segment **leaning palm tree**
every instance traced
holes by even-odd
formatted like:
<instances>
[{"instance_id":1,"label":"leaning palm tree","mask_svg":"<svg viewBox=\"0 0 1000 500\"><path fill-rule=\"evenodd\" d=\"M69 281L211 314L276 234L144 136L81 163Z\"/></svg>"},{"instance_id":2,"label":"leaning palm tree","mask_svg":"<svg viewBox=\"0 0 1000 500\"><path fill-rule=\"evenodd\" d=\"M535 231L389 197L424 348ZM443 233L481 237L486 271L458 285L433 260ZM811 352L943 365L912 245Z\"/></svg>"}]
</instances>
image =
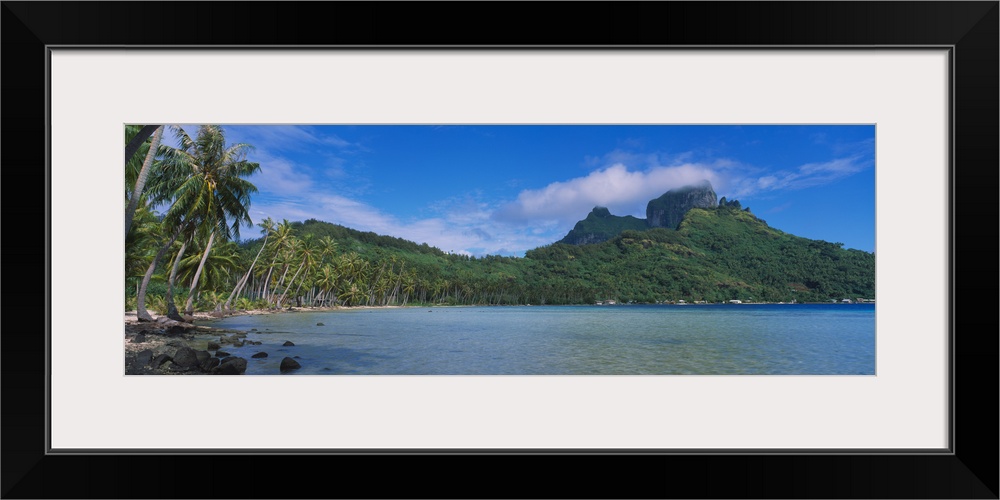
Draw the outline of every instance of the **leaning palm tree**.
<instances>
[{"instance_id":1,"label":"leaning palm tree","mask_svg":"<svg viewBox=\"0 0 1000 500\"><path fill-rule=\"evenodd\" d=\"M141 166L139 170L135 175L134 183L128 182L130 177L129 172L133 169L137 159L126 156L126 176L128 185L134 185L125 215L125 236L127 237L131 228L134 215L145 186L146 181L152 168L154 158L157 156L162 135L163 126L161 125L156 127L152 137L152 143L146 146L147 150ZM131 140L138 139L139 134L133 132ZM126 155L128 155L128 151L130 144L126 145ZM126 137L132 130L126 129ZM136 145L136 150L141 149L141 145Z\"/></svg>"},{"instance_id":2,"label":"leaning palm tree","mask_svg":"<svg viewBox=\"0 0 1000 500\"><path fill-rule=\"evenodd\" d=\"M186 314L192 314L194 293L206 260L216 237L226 240L239 237L240 225L253 223L249 216L250 195L257 192L257 188L245 178L260 171L259 163L247 161L247 155L254 147L244 142L226 146L224 130L218 125L205 125L200 127L194 139L180 127L172 127L180 143L180 147L168 149L161 164L169 184L162 188L172 188L174 202L164 215L164 223L171 224L195 220L210 231L197 271L192 279L185 310Z\"/></svg>"},{"instance_id":3,"label":"leaning palm tree","mask_svg":"<svg viewBox=\"0 0 1000 500\"><path fill-rule=\"evenodd\" d=\"M318 252L317 244L313 240L313 234L307 234L302 239L298 249L297 257L302 258L299 266L286 287L284 292L277 302L277 306L281 307L292 285L303 269L308 273L316 263ZM295 288L296 294L300 288Z\"/></svg>"},{"instance_id":4,"label":"leaning palm tree","mask_svg":"<svg viewBox=\"0 0 1000 500\"><path fill-rule=\"evenodd\" d=\"M255 264L267 245L268 239L275 230L276 225L272 218L268 217L265 220L258 224L265 236L261 247L246 273L237 284L227 299L223 307L223 311L228 314L230 310L233 298L237 296L245 285L252 274Z\"/></svg>"},{"instance_id":5,"label":"leaning palm tree","mask_svg":"<svg viewBox=\"0 0 1000 500\"><path fill-rule=\"evenodd\" d=\"M338 273L331 264L327 263L320 270L316 278L315 284L319 288L320 292L315 301L321 304L326 304L333 305L333 301L328 298L329 292L335 289L338 278Z\"/></svg>"},{"instance_id":6,"label":"leaning palm tree","mask_svg":"<svg viewBox=\"0 0 1000 500\"><path fill-rule=\"evenodd\" d=\"M150 281L160 260L165 256L167 252L181 235L183 231L183 226L179 226L166 236L166 243L161 246L153 258L142 279L139 291L137 297L137 320L147 322L154 320L145 307L145 300L147 288Z\"/></svg>"},{"instance_id":7,"label":"leaning palm tree","mask_svg":"<svg viewBox=\"0 0 1000 500\"><path fill-rule=\"evenodd\" d=\"M161 234L161 227L155 213L144 205L140 205L135 213L133 228L126 236L125 245L125 267L126 277L133 277L142 276L146 269L155 251L159 246L158 239Z\"/></svg>"},{"instance_id":8,"label":"leaning palm tree","mask_svg":"<svg viewBox=\"0 0 1000 500\"><path fill-rule=\"evenodd\" d=\"M224 241L214 245L213 250L202 265L201 260L201 252L197 252L185 258L180 264L180 271L178 277L183 281L191 281L199 266L202 270L197 285L198 290L195 294L194 300L198 301L200 296L210 291L215 291L222 287L227 287L231 282L232 274L231 270L238 267L239 258L238 245L232 241ZM221 312L221 305L224 300L220 300L218 304L211 304L214 306L218 305Z\"/></svg>"},{"instance_id":9,"label":"leaning palm tree","mask_svg":"<svg viewBox=\"0 0 1000 500\"><path fill-rule=\"evenodd\" d=\"M296 262L298 262L299 251L303 241L291 235L281 250L278 260L281 269L279 278L277 274L275 276L276 282L273 290L268 299L272 306L277 307L277 302L279 295L279 290L284 290L285 280L288 276L289 271L293 268Z\"/></svg>"},{"instance_id":10,"label":"leaning palm tree","mask_svg":"<svg viewBox=\"0 0 1000 500\"><path fill-rule=\"evenodd\" d=\"M261 288L260 297L269 300L269 286L273 270L279 259L284 253L286 248L294 237L292 232L291 223L285 218L282 223L277 224L274 230L274 236L272 240L272 247L270 251L273 255L271 263L267 269L266 275L262 272Z\"/></svg>"}]
</instances>

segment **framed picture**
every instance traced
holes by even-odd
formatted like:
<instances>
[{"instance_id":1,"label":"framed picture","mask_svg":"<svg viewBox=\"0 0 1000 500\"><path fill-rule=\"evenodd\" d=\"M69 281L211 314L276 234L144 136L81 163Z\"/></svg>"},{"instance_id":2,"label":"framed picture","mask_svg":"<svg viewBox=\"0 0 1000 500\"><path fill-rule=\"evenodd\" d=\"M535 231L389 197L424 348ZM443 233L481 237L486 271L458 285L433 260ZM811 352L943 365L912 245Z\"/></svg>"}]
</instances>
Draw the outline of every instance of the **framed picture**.
<instances>
[{"instance_id":1,"label":"framed picture","mask_svg":"<svg viewBox=\"0 0 1000 500\"><path fill-rule=\"evenodd\" d=\"M10 182L45 185L44 247L17 257L47 270L44 288L29 296L45 297L44 332L31 340L8 339L4 359L6 439L3 496L218 496L220 475L179 473L192 466L208 471L219 464L238 472L224 494L242 497L296 496L284 482L246 481L245 474L287 476L311 461L332 465L352 477L374 466L406 481L340 485L332 497L504 496L699 497L886 497L997 498L996 433L976 422L997 420L993 386L996 366L994 333L996 320L960 299L991 295L956 278L972 249L994 248L995 189L997 173L997 3L663 3L574 5L574 14L624 34L607 39L569 29L552 43L557 18L526 17L526 4L471 4L67 3L4 2L4 30L7 103L39 95L28 109L6 106L4 157ZM461 376L130 377L122 375L120 169L123 126L147 123L260 125L445 126L864 126L873 131L877 285L875 367L856 376L813 374L805 369L782 376L703 375ZM419 481L428 463L480 483L474 491ZM9 234L40 234L38 209L8 208ZM486 16L522 27L523 39L510 38L499 28L443 22L444 16ZM569 486L550 472L561 463L577 469ZM862 217L844 205L843 218ZM511 472L524 479L506 484Z\"/></svg>"}]
</instances>

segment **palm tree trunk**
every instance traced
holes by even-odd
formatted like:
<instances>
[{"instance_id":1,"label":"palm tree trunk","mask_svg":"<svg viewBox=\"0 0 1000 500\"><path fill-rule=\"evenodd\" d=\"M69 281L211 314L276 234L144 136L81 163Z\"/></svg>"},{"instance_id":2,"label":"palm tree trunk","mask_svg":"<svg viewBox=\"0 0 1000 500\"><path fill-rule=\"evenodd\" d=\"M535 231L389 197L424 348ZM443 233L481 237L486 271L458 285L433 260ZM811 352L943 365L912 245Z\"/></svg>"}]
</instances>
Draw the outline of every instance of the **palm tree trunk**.
<instances>
[{"instance_id":1,"label":"palm tree trunk","mask_svg":"<svg viewBox=\"0 0 1000 500\"><path fill-rule=\"evenodd\" d=\"M403 275L403 271L405 268L405 260L401 264L401 268L397 277L395 288L393 289L392 296L392 302L394 305L397 299L397 296Z\"/></svg>"},{"instance_id":2,"label":"palm tree trunk","mask_svg":"<svg viewBox=\"0 0 1000 500\"><path fill-rule=\"evenodd\" d=\"M181 233L179 228L167 243L159 249L157 253L146 272L141 283L137 299L137 319L142 322L150 322L154 320L145 307L145 297L148 284L155 270L158 263L163 257L167 251Z\"/></svg>"},{"instance_id":3,"label":"palm tree trunk","mask_svg":"<svg viewBox=\"0 0 1000 500\"><path fill-rule=\"evenodd\" d=\"M156 129L162 127L162 125L144 125L139 131L125 147L125 155L124 160L126 165L135 154L146 139L156 131Z\"/></svg>"},{"instance_id":4,"label":"palm tree trunk","mask_svg":"<svg viewBox=\"0 0 1000 500\"><path fill-rule=\"evenodd\" d=\"M384 269L385 263L383 262L378 274L377 273L376 279L371 283L373 283L369 290L369 296L368 305L373 305L375 300L375 295L376 289L380 280Z\"/></svg>"},{"instance_id":5,"label":"palm tree trunk","mask_svg":"<svg viewBox=\"0 0 1000 500\"><path fill-rule=\"evenodd\" d=\"M185 314L190 315L193 313L194 292L198 284L203 268L213 244L215 231L211 232L204 252L194 277L192 280L187 301L185 307Z\"/></svg>"},{"instance_id":6,"label":"palm tree trunk","mask_svg":"<svg viewBox=\"0 0 1000 500\"><path fill-rule=\"evenodd\" d=\"M304 258L296 272L290 280L283 293L278 300L276 306L280 307L288 293L288 291L291 287L294 282L296 277L298 276L305 264L305 260Z\"/></svg>"},{"instance_id":7,"label":"palm tree trunk","mask_svg":"<svg viewBox=\"0 0 1000 500\"><path fill-rule=\"evenodd\" d=\"M276 285L274 290L272 292L269 302L275 302L275 297L277 296L278 290L282 285L287 274L290 269L290 264L285 264L284 272L279 280Z\"/></svg>"},{"instance_id":8,"label":"palm tree trunk","mask_svg":"<svg viewBox=\"0 0 1000 500\"><path fill-rule=\"evenodd\" d=\"M294 293L293 294L293 298L295 298L297 303L297 306L301 307L301 301L299 300L300 296L298 295L300 290L302 286L305 281L303 279L296 288Z\"/></svg>"},{"instance_id":9,"label":"palm tree trunk","mask_svg":"<svg viewBox=\"0 0 1000 500\"><path fill-rule=\"evenodd\" d=\"M259 299L264 299L270 302L268 292L268 287L270 279L274 266L274 261L272 261L271 265L268 269L268 271L261 284L261 289Z\"/></svg>"},{"instance_id":10,"label":"palm tree trunk","mask_svg":"<svg viewBox=\"0 0 1000 500\"><path fill-rule=\"evenodd\" d=\"M185 254L186 248L191 239L189 238L183 242L174 261L171 272L168 279L168 285L166 294L167 312L168 318L178 321L184 321L184 318L180 316L175 304L173 293L173 289L180 262Z\"/></svg>"},{"instance_id":11,"label":"palm tree trunk","mask_svg":"<svg viewBox=\"0 0 1000 500\"><path fill-rule=\"evenodd\" d=\"M257 284L257 288L256 295L253 300L261 300L266 297L266 293L267 281L270 276L271 269L268 269L266 277L263 272L260 280Z\"/></svg>"},{"instance_id":12,"label":"palm tree trunk","mask_svg":"<svg viewBox=\"0 0 1000 500\"><path fill-rule=\"evenodd\" d=\"M256 262L266 246L268 235L266 235L262 246L247 272L237 284L225 303L222 310L228 314L230 310L232 300L241 290L251 275Z\"/></svg>"},{"instance_id":13,"label":"palm tree trunk","mask_svg":"<svg viewBox=\"0 0 1000 500\"><path fill-rule=\"evenodd\" d=\"M157 127L152 139L150 147L140 171L125 213L125 237L129 233L137 206L157 150L162 136L163 126ZM126 156L126 163L130 157Z\"/></svg>"}]
</instances>

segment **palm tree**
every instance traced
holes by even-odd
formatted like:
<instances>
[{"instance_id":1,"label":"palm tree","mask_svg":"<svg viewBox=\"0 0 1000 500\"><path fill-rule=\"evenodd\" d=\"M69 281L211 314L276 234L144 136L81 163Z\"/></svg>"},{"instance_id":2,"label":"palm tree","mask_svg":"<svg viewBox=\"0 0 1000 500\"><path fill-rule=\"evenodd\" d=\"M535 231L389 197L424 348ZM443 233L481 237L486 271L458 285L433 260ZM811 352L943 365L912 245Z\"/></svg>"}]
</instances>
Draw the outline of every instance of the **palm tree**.
<instances>
[{"instance_id":1,"label":"palm tree","mask_svg":"<svg viewBox=\"0 0 1000 500\"><path fill-rule=\"evenodd\" d=\"M127 139L125 149L125 161L127 166L132 158L140 150L147 140L161 125L148 125L142 126L134 125L126 126Z\"/></svg>"},{"instance_id":2,"label":"palm tree","mask_svg":"<svg viewBox=\"0 0 1000 500\"><path fill-rule=\"evenodd\" d=\"M265 237L260 249L256 255L247 272L237 284L227 299L223 308L225 313L229 313L233 298L237 296L245 285L247 281L252 274L255 264L267 245L268 239L275 230L275 222L269 217L257 225L261 227Z\"/></svg>"},{"instance_id":3,"label":"palm tree","mask_svg":"<svg viewBox=\"0 0 1000 500\"><path fill-rule=\"evenodd\" d=\"M195 295L195 291L199 284L201 275L213 244L216 233L216 231L211 231L206 245L203 252L196 272L190 282L189 292L185 306L185 314L190 315L193 313L193 303Z\"/></svg>"},{"instance_id":4,"label":"palm tree","mask_svg":"<svg viewBox=\"0 0 1000 500\"><path fill-rule=\"evenodd\" d=\"M316 300L318 301L326 299L329 293L329 291L335 288L339 276L331 264L325 264L321 269L316 279L316 286L320 288L320 293Z\"/></svg>"},{"instance_id":5,"label":"palm tree","mask_svg":"<svg viewBox=\"0 0 1000 500\"><path fill-rule=\"evenodd\" d=\"M294 264L298 261L299 250L302 245L302 241L293 235L287 240L278 257L278 261L282 270L280 278L277 279L274 289L267 301L277 306L276 302L279 296L279 289L284 291L283 286L290 270Z\"/></svg>"},{"instance_id":6,"label":"palm tree","mask_svg":"<svg viewBox=\"0 0 1000 500\"><path fill-rule=\"evenodd\" d=\"M318 243L318 248L320 255L320 259L324 261L328 258L332 260L335 255L337 247L337 243L329 236L323 236Z\"/></svg>"},{"instance_id":7,"label":"palm tree","mask_svg":"<svg viewBox=\"0 0 1000 500\"><path fill-rule=\"evenodd\" d=\"M252 224L249 214L250 195L258 191L246 178L261 170L259 163L251 162L246 159L254 147L243 142L227 146L223 129L216 125L204 125L199 127L197 136L193 139L181 127L172 127L180 143L180 148L168 148L161 165L168 181L161 188L172 188L174 202L163 217L167 224L178 224L182 221L195 221L211 230L199 266L192 281L184 313L193 313L193 298L203 267L217 235L224 240L238 238L241 224Z\"/></svg>"},{"instance_id":8,"label":"palm tree","mask_svg":"<svg viewBox=\"0 0 1000 500\"><path fill-rule=\"evenodd\" d=\"M177 239L183 231L183 226L178 226L172 233L166 243L161 247L153 258L143 277L137 297L137 319L140 321L150 322L154 320L145 307L145 298L148 284L159 262Z\"/></svg>"},{"instance_id":9,"label":"palm tree","mask_svg":"<svg viewBox=\"0 0 1000 500\"><path fill-rule=\"evenodd\" d=\"M155 214L151 211L146 203L140 203L145 180L153 169L153 159L162 148L158 144L146 142L150 135L160 130L160 126L154 125L144 127L134 125L125 127L125 191L126 207L125 236L126 276L136 277L141 268L145 268L137 294L137 313L139 321L153 321L145 306L146 290L159 262L166 254L180 233L160 225ZM149 251L152 244L160 248L152 256ZM132 226L137 219L139 226L135 231Z\"/></svg>"},{"instance_id":10,"label":"palm tree","mask_svg":"<svg viewBox=\"0 0 1000 500\"><path fill-rule=\"evenodd\" d=\"M183 241L173 260L171 271L169 275L165 299L166 309L165 313L168 318L178 321L184 321L184 317L181 317L176 307L173 294L173 290L177 274L181 263L187 248L193 237L193 235Z\"/></svg>"},{"instance_id":11,"label":"palm tree","mask_svg":"<svg viewBox=\"0 0 1000 500\"><path fill-rule=\"evenodd\" d=\"M153 254L158 246L158 239L162 229L154 213L146 205L140 205L136 211L134 221L134 228L127 234L125 242L125 267L126 277L134 278L143 274L148 266Z\"/></svg>"},{"instance_id":12,"label":"palm tree","mask_svg":"<svg viewBox=\"0 0 1000 500\"><path fill-rule=\"evenodd\" d=\"M313 239L313 234L308 234L303 237L297 256L301 257L301 262L298 268L286 287L282 296L278 299L277 304L279 308L285 299L295 280L303 269L308 273L315 264L317 255L317 246ZM297 294L298 288L295 289Z\"/></svg>"},{"instance_id":13,"label":"palm tree","mask_svg":"<svg viewBox=\"0 0 1000 500\"><path fill-rule=\"evenodd\" d=\"M339 299L347 305L355 305L361 298L365 297L363 290L365 284L361 283L353 283L340 294Z\"/></svg>"},{"instance_id":14,"label":"palm tree","mask_svg":"<svg viewBox=\"0 0 1000 500\"><path fill-rule=\"evenodd\" d=\"M145 158L138 173L125 215L125 236L127 236L131 228L134 215L155 157L157 153L162 135L163 130L163 126L161 125L156 127L152 137L152 141L148 148ZM126 169L132 159L126 155Z\"/></svg>"},{"instance_id":15,"label":"palm tree","mask_svg":"<svg viewBox=\"0 0 1000 500\"><path fill-rule=\"evenodd\" d=\"M214 245L213 250L202 265L200 255L204 253L197 252L181 261L179 278L185 281L192 280L199 267L202 271L197 280L197 290L193 296L192 300L196 300L207 291L214 291L222 287L228 287L232 277L231 270L239 267L239 253L237 244L232 241L224 241ZM221 300L218 305L221 311Z\"/></svg>"},{"instance_id":16,"label":"palm tree","mask_svg":"<svg viewBox=\"0 0 1000 500\"><path fill-rule=\"evenodd\" d=\"M413 271L408 272L403 279L403 293L404 291L403 303L404 307L406 305L411 294L413 294L416 289L417 274Z\"/></svg>"},{"instance_id":17,"label":"palm tree","mask_svg":"<svg viewBox=\"0 0 1000 500\"><path fill-rule=\"evenodd\" d=\"M274 236L272 243L273 258L265 276L263 276L261 293L260 297L270 300L268 293L272 273L275 265L281 257L289 244L294 237L292 233L291 223L285 218L282 223L278 224L274 232Z\"/></svg>"}]
</instances>

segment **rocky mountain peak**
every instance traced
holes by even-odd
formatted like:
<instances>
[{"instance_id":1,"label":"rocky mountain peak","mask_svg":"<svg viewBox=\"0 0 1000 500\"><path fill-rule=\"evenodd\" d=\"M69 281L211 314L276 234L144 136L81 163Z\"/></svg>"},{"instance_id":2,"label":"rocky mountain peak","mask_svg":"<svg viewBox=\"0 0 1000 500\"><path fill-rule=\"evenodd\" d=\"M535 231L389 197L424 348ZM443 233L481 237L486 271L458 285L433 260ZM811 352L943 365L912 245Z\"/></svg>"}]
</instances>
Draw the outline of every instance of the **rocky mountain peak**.
<instances>
[{"instance_id":1,"label":"rocky mountain peak","mask_svg":"<svg viewBox=\"0 0 1000 500\"><path fill-rule=\"evenodd\" d=\"M712 208L718 206L718 198L710 182L705 180L696 184L670 190L647 204L646 219L649 228L658 227L676 229L684 216L691 208Z\"/></svg>"}]
</instances>

